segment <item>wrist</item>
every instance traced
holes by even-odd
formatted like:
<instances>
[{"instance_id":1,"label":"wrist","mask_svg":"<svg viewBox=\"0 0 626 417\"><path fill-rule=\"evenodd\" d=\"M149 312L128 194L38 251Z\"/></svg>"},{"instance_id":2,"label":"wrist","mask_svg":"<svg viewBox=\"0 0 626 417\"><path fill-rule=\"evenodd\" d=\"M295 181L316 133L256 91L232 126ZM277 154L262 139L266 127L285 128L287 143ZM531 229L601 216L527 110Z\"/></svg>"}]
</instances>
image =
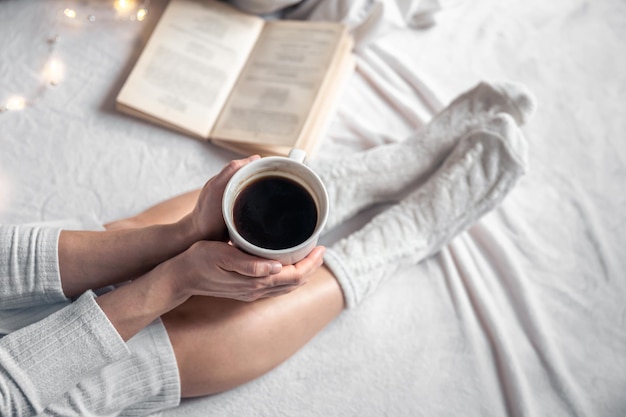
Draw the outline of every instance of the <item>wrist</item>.
<instances>
[{"instance_id":1,"label":"wrist","mask_svg":"<svg viewBox=\"0 0 626 417\"><path fill-rule=\"evenodd\" d=\"M168 311L176 307L186 301L192 295L189 291L189 287L185 284L187 268L182 268L178 265L182 262L183 253L159 265L147 275L149 275L148 279L152 279L155 283L155 287L157 291L163 298L163 304L168 306Z\"/></svg>"},{"instance_id":2,"label":"wrist","mask_svg":"<svg viewBox=\"0 0 626 417\"><path fill-rule=\"evenodd\" d=\"M127 341L157 318L177 307L188 298L175 284L173 277L166 268L159 266L137 279L97 298L96 301L122 338Z\"/></svg>"},{"instance_id":3,"label":"wrist","mask_svg":"<svg viewBox=\"0 0 626 417\"><path fill-rule=\"evenodd\" d=\"M222 229L218 226L220 223L211 224L211 223L199 218L200 214L194 210L177 222L182 234L185 235L190 247L194 243L203 240L209 240L220 241L224 240L226 233L225 224Z\"/></svg>"},{"instance_id":4,"label":"wrist","mask_svg":"<svg viewBox=\"0 0 626 417\"><path fill-rule=\"evenodd\" d=\"M176 223L181 238L185 243L186 248L187 248L197 241L205 239L197 225L195 218L192 212L181 219Z\"/></svg>"}]
</instances>

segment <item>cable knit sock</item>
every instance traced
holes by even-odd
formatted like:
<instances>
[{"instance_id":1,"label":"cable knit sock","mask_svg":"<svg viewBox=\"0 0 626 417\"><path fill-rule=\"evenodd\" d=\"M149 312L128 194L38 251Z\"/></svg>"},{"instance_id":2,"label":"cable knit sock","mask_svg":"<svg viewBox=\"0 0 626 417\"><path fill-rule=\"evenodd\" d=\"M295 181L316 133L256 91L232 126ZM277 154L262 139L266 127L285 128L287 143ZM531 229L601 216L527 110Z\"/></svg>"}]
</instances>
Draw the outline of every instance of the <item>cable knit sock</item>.
<instances>
[{"instance_id":1,"label":"cable knit sock","mask_svg":"<svg viewBox=\"0 0 626 417\"><path fill-rule=\"evenodd\" d=\"M326 228L330 229L372 204L393 201L397 196L425 180L451 151L459 140L469 132L484 127L485 123L496 114L502 112L510 114L520 126L530 116L534 108L534 100L525 87L519 84L509 83L494 84L480 83L471 90L459 96L427 125L402 142L376 147L349 157L343 157L312 161L309 165L320 177L327 186L331 208Z\"/></svg>"},{"instance_id":2,"label":"cable knit sock","mask_svg":"<svg viewBox=\"0 0 626 417\"><path fill-rule=\"evenodd\" d=\"M361 229L327 249L324 263L333 272L341 287L348 308L355 306L368 294L372 292L384 278L403 265L416 263L433 254L454 237L500 203L525 171L526 165L527 143L512 117L507 114L499 114L486 121L486 125L462 138L440 168L420 187L397 204L375 217Z\"/></svg>"}]
</instances>

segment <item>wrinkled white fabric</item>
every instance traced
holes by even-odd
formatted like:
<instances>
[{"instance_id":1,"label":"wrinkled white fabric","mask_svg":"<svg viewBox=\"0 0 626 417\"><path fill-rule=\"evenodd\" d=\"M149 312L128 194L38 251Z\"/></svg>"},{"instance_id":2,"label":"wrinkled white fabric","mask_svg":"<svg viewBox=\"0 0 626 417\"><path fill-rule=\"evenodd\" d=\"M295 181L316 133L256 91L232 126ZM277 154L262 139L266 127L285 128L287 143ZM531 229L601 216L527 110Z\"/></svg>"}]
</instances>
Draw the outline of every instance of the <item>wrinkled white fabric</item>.
<instances>
[{"instance_id":1,"label":"wrinkled white fabric","mask_svg":"<svg viewBox=\"0 0 626 417\"><path fill-rule=\"evenodd\" d=\"M290 359L270 373L235 390L205 398L189 399L163 416L364 416L573 417L610 417L626 415L625 279L626 216L624 186L626 171L623 106L626 83L626 3L621 0L514 0L442 0L435 26L425 30L400 27L365 38L367 45L356 50L357 68L349 82L318 153L319 157L348 156L372 147L401 141L423 126L453 98L482 80L517 80L528 86L537 97L538 109L523 131L530 144L529 170L501 205L426 261L399 269L358 307L345 313ZM114 99L167 1L151 0L145 22L116 19L110 2L71 2L80 18L62 20L66 0L0 1L0 99L30 94L40 86L40 71L50 48L45 39L56 33L61 37L54 51L65 67L65 78L24 111L0 113L0 223L25 223L91 214L108 221L131 215L159 201L197 187L239 155L115 112ZM334 234L328 245L367 223L370 212L362 212ZM339 1L325 1L326 15L340 19ZM95 23L84 19L95 12Z\"/></svg>"},{"instance_id":2,"label":"wrinkled white fabric","mask_svg":"<svg viewBox=\"0 0 626 417\"><path fill-rule=\"evenodd\" d=\"M424 28L434 24L436 14L441 8L440 0L305 0L284 14L284 17L306 20L340 21L346 24L353 34L358 49L364 48L369 43L377 38L393 31L409 28Z\"/></svg>"}]
</instances>

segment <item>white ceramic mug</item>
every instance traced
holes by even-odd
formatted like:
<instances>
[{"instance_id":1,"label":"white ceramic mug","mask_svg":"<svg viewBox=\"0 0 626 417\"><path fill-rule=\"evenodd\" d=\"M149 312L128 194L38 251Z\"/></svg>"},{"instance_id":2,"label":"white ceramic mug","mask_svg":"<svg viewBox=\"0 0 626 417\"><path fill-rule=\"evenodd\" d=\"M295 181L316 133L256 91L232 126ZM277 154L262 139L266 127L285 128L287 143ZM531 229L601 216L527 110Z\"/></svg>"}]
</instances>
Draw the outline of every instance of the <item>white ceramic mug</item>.
<instances>
[{"instance_id":1,"label":"white ceramic mug","mask_svg":"<svg viewBox=\"0 0 626 417\"><path fill-rule=\"evenodd\" d=\"M327 191L320 178L308 167L303 163L306 156L304 151L294 148L287 157L277 156L265 157L252 162L238 170L229 181L223 194L222 209L224 218L232 243L237 247L248 253L265 258L276 260L285 265L292 264L302 259L311 252L316 245L328 218L329 204ZM235 226L234 215L234 209L237 198L244 189L255 181L268 176L278 176L294 181L305 189L315 202L317 214L317 221L313 231L307 239L295 246L283 249L269 249L253 244L245 239Z\"/></svg>"}]
</instances>

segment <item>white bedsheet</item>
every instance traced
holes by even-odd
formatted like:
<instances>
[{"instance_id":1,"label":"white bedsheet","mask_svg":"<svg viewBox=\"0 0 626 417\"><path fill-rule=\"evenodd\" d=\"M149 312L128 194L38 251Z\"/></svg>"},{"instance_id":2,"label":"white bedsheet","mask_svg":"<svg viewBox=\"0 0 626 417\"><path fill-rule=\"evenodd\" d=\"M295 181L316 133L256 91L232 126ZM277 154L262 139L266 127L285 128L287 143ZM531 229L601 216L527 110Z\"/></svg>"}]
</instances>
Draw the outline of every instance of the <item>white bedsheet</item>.
<instances>
[{"instance_id":1,"label":"white bedsheet","mask_svg":"<svg viewBox=\"0 0 626 417\"><path fill-rule=\"evenodd\" d=\"M163 416L471 416L626 416L626 193L626 119L622 108L626 91L626 3L620 0L508 0L442 1L435 26L417 31L395 19L359 50L358 69L346 91L319 156L354 151L402 139L425 123L439 107L480 80L510 79L526 83L538 98L538 111L525 130L530 143L531 170L504 204L434 257L393 277L360 307L344 314L288 361L270 373L235 390L207 398L189 400ZM55 52L65 65L65 79L24 111L0 113L0 222L30 222L94 214L105 221L129 215L163 199L198 186L236 155L114 112L114 99L165 1L151 1L149 19L142 23L111 19L110 2L0 1L0 103L12 94L28 94L35 90L52 34L61 35ZM79 19L70 23L57 14L70 4L83 16L95 14L96 22ZM333 0L315 12L328 18L346 12ZM342 232L368 219L365 212Z\"/></svg>"}]
</instances>

